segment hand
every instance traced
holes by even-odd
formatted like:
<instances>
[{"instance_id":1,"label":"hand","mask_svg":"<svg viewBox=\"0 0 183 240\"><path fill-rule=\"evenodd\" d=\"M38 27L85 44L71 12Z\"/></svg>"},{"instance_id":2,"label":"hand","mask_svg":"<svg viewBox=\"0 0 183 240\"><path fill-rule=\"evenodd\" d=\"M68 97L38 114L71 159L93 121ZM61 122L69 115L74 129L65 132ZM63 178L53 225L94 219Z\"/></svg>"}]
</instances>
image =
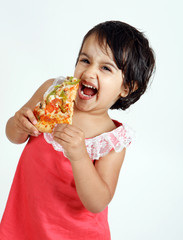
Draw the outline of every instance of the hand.
<instances>
[{"instance_id":1,"label":"hand","mask_svg":"<svg viewBox=\"0 0 183 240\"><path fill-rule=\"evenodd\" d=\"M14 117L14 121L15 125L17 128L16 130L20 133L29 135L36 136L40 135L40 133L36 128L34 125L38 122L37 121L31 109L27 107L22 107L20 110L15 113Z\"/></svg>"},{"instance_id":2,"label":"hand","mask_svg":"<svg viewBox=\"0 0 183 240\"><path fill-rule=\"evenodd\" d=\"M64 153L69 160L72 161L76 161L84 159L87 155L88 158L88 154L86 148L85 141L85 137L83 131L76 127L72 125L66 124L60 124L56 126L53 132L53 136L54 140L60 144L63 148L64 149Z\"/></svg>"}]
</instances>

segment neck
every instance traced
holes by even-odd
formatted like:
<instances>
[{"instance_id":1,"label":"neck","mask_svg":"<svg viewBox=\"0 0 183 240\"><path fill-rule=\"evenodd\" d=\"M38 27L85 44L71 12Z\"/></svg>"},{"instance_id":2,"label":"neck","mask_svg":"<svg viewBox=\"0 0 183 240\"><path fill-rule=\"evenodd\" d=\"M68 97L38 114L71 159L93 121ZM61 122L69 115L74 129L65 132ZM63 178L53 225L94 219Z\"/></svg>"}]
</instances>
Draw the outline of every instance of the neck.
<instances>
[{"instance_id":1,"label":"neck","mask_svg":"<svg viewBox=\"0 0 183 240\"><path fill-rule=\"evenodd\" d=\"M80 111L77 109L74 110L73 119L73 125L80 128L85 134L86 139L87 138L94 137L104 132L110 131L114 129L115 127L115 125L111 119L108 114L108 112L101 113L87 112Z\"/></svg>"}]
</instances>

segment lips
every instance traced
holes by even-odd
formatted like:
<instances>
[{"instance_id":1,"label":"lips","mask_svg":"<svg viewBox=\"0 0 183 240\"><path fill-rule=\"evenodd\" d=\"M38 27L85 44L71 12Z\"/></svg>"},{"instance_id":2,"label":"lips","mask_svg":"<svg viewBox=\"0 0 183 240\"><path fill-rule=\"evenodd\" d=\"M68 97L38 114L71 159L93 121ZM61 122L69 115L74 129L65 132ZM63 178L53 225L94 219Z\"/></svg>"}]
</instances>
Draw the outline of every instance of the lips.
<instances>
[{"instance_id":1,"label":"lips","mask_svg":"<svg viewBox=\"0 0 183 240\"><path fill-rule=\"evenodd\" d=\"M97 87L92 83L84 80L80 82L79 91L79 97L84 100L88 100L92 98L97 94L98 90Z\"/></svg>"}]
</instances>

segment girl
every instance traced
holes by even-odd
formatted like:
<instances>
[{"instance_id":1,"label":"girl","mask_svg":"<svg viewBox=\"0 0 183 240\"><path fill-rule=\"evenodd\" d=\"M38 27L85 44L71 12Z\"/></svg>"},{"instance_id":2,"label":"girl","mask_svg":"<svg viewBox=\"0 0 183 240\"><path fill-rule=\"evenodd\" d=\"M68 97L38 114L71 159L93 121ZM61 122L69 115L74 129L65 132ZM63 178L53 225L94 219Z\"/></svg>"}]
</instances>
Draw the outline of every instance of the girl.
<instances>
[{"instance_id":1,"label":"girl","mask_svg":"<svg viewBox=\"0 0 183 240\"><path fill-rule=\"evenodd\" d=\"M60 124L56 126L52 134L40 134L35 127L36 121L33 110L37 102L41 101L44 93L51 86L59 84L62 78L48 80L40 87L29 101L7 122L6 133L10 141L14 143L22 143L29 139L20 159L0 227L0 240L33 240L88 239L107 240L111 238L107 218L108 205L112 199L116 188L119 174L125 155L126 148L131 142L131 134L129 129L123 124L111 119L108 114L108 109L126 109L140 98L146 89L155 65L154 56L147 40L144 35L133 27L125 23L117 21L109 21L97 25L86 34L83 40L76 64L74 76L81 79L79 88L75 103L73 121L73 125Z\"/></svg>"}]
</instances>

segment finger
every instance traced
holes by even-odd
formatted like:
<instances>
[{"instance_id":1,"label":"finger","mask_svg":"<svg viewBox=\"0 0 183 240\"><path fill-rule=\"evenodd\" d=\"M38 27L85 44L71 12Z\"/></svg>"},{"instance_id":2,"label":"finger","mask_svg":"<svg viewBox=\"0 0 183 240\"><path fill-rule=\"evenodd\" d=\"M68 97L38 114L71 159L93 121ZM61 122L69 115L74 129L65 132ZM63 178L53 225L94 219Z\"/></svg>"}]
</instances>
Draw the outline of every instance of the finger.
<instances>
[{"instance_id":1,"label":"finger","mask_svg":"<svg viewBox=\"0 0 183 240\"><path fill-rule=\"evenodd\" d=\"M33 129L31 132L31 130L25 127L19 122L18 121L16 125L19 130L20 131L26 133L28 135L35 136L39 136L41 133L37 130L34 131Z\"/></svg>"},{"instance_id":2,"label":"finger","mask_svg":"<svg viewBox=\"0 0 183 240\"><path fill-rule=\"evenodd\" d=\"M73 138L71 138L73 137L63 132L62 132L56 131L58 132L54 132L53 136L54 140L59 141L57 140L65 142L66 143L71 143Z\"/></svg>"},{"instance_id":3,"label":"finger","mask_svg":"<svg viewBox=\"0 0 183 240\"><path fill-rule=\"evenodd\" d=\"M31 109L26 107L23 107L23 108L16 112L15 115L15 120L18 120L23 122L27 120L30 122L35 125L37 122L37 121Z\"/></svg>"},{"instance_id":4,"label":"finger","mask_svg":"<svg viewBox=\"0 0 183 240\"><path fill-rule=\"evenodd\" d=\"M80 129L74 126L70 125L68 127L64 129L64 132L71 136L72 136L73 140L74 138L74 143L76 139L78 141L83 141L85 139L85 135L83 131Z\"/></svg>"},{"instance_id":5,"label":"finger","mask_svg":"<svg viewBox=\"0 0 183 240\"><path fill-rule=\"evenodd\" d=\"M82 135L84 133L81 131L82 130L72 125L68 124L58 124L58 127L54 129L56 130L54 131L62 131L66 133L71 136L76 136L76 134L78 134Z\"/></svg>"},{"instance_id":6,"label":"finger","mask_svg":"<svg viewBox=\"0 0 183 240\"><path fill-rule=\"evenodd\" d=\"M65 126L61 126L63 127L58 127L54 129L54 132L55 136L59 137L64 139L66 136L73 137L75 133L70 129Z\"/></svg>"},{"instance_id":7,"label":"finger","mask_svg":"<svg viewBox=\"0 0 183 240\"><path fill-rule=\"evenodd\" d=\"M24 116L28 118L31 123L35 125L37 122L36 118L33 113L31 109L27 108L23 110L25 111L23 112Z\"/></svg>"},{"instance_id":8,"label":"finger","mask_svg":"<svg viewBox=\"0 0 183 240\"><path fill-rule=\"evenodd\" d=\"M63 149L67 149L70 148L70 143L65 141L66 140L63 140L59 138L58 139L55 135L55 137L53 137L54 141L61 145L63 148Z\"/></svg>"},{"instance_id":9,"label":"finger","mask_svg":"<svg viewBox=\"0 0 183 240\"><path fill-rule=\"evenodd\" d=\"M22 128L22 130L30 135L36 136L34 135L39 135L39 132L33 124L32 126L32 124L26 117L22 117L18 119L17 124L18 125L21 130Z\"/></svg>"},{"instance_id":10,"label":"finger","mask_svg":"<svg viewBox=\"0 0 183 240\"><path fill-rule=\"evenodd\" d=\"M79 128L69 124L67 124L67 128L65 129L69 129L73 131L73 132L80 133L83 131Z\"/></svg>"}]
</instances>

